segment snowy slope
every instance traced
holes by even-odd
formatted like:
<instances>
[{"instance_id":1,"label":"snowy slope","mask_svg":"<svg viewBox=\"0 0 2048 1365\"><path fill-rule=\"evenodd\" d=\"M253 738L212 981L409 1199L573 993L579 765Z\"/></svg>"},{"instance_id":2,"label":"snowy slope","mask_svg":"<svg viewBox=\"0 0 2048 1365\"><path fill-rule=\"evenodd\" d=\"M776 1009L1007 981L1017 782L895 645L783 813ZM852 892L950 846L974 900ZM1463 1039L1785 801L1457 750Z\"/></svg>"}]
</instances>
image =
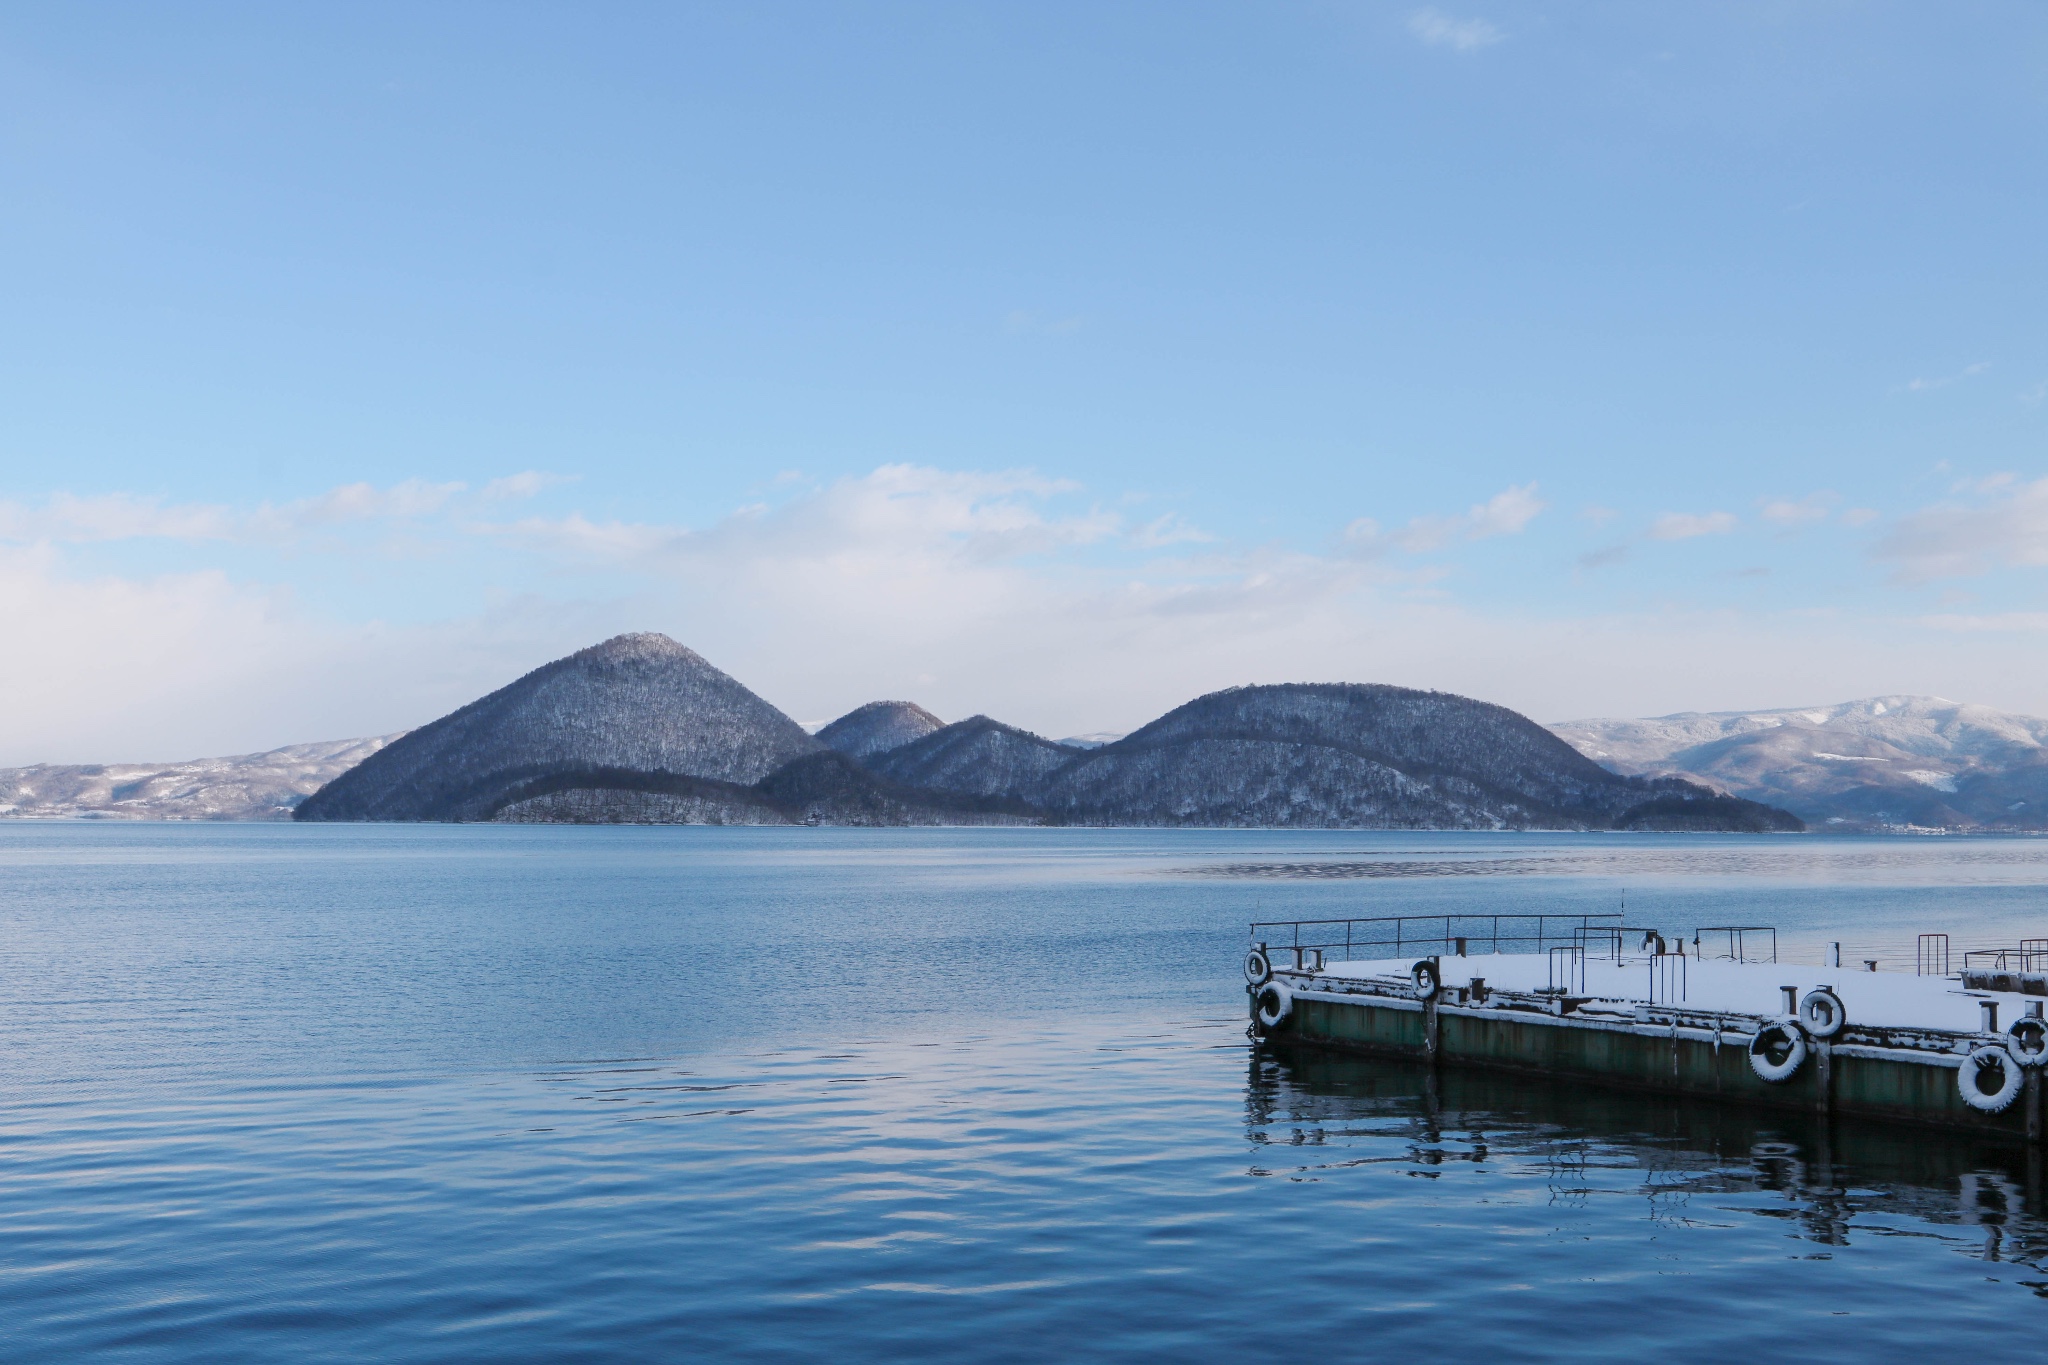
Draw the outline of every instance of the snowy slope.
<instances>
[{"instance_id":1,"label":"snowy slope","mask_svg":"<svg viewBox=\"0 0 2048 1365\"><path fill-rule=\"evenodd\" d=\"M908 701L876 701L864 705L817 730L816 737L831 748L861 760L901 747L942 728L944 723L922 707Z\"/></svg>"},{"instance_id":2,"label":"snowy slope","mask_svg":"<svg viewBox=\"0 0 2048 1365\"><path fill-rule=\"evenodd\" d=\"M1743 802L1702 800L1712 794L1686 783L1624 778L1588 760L1554 735L1513 711L1462 697L1375 685L1331 684L1244 687L1200 697L1119 741L1081 751L981 717L961 722L869 760L871 767L897 782L1029 804L1054 820L1084 824L1405 828L1785 828L1795 823Z\"/></svg>"},{"instance_id":3,"label":"snowy slope","mask_svg":"<svg viewBox=\"0 0 2048 1365\"><path fill-rule=\"evenodd\" d=\"M0 770L0 817L25 818L69 817L183 820L285 820L305 797L402 736L395 734L380 737L301 744L265 752L164 764L46 765Z\"/></svg>"},{"instance_id":4,"label":"snowy slope","mask_svg":"<svg viewBox=\"0 0 2048 1365\"><path fill-rule=\"evenodd\" d=\"M1947 828L2048 829L2048 721L1935 697L1883 696L1826 706L1750 712L1686 713L1649 719L1572 721L1550 727L1588 756L1622 773L1682 775L1793 810L1810 821L1837 827L1904 825Z\"/></svg>"}]
</instances>

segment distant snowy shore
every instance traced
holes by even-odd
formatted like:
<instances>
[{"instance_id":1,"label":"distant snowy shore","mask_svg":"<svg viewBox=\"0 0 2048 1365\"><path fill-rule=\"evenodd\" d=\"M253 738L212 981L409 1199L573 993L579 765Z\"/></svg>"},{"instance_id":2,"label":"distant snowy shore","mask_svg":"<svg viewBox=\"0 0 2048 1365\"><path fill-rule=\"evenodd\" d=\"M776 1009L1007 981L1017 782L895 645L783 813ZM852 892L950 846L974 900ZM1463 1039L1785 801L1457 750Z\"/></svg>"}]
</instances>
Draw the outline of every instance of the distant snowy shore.
<instances>
[{"instance_id":1,"label":"distant snowy shore","mask_svg":"<svg viewBox=\"0 0 2048 1365\"><path fill-rule=\"evenodd\" d=\"M157 764L53 765L0 769L0 818L25 819L79 818L141 820L287 820L299 802L338 775L399 738L401 734L294 745L260 753Z\"/></svg>"}]
</instances>

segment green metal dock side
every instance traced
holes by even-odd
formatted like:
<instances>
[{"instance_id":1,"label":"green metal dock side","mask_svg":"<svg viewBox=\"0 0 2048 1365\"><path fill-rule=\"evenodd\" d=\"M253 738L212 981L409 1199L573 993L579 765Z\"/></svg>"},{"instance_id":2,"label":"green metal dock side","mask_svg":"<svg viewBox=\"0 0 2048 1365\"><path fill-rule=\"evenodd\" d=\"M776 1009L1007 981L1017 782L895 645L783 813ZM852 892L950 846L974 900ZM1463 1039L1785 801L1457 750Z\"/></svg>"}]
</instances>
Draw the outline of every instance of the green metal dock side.
<instances>
[{"instance_id":1,"label":"green metal dock side","mask_svg":"<svg viewBox=\"0 0 2048 1365\"><path fill-rule=\"evenodd\" d=\"M2035 1142L2042 1140L2042 1073L2048 1048L2039 995L2048 995L2048 978L2027 971L1973 982L1964 974L1842 973L1839 968L1794 967L1771 960L1703 959L1654 931L1623 928L1616 917L1485 916L1487 932L1458 933L1460 917L1428 917L1445 928L1432 936L1420 918L1254 924L1246 971L1255 1034L1343 1049L1810 1113L1852 1115ZM1292 943L1272 943L1279 929L1291 930ZM1980 989L1985 983L2020 986L2016 991Z\"/></svg>"}]
</instances>

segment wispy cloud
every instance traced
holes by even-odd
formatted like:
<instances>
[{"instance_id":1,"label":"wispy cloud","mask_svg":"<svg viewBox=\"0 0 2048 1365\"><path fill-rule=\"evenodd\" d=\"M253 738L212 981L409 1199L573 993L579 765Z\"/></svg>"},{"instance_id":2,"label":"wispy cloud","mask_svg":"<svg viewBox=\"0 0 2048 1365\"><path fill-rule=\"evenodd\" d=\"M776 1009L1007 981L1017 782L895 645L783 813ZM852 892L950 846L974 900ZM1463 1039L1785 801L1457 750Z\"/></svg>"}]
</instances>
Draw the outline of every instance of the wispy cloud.
<instances>
[{"instance_id":1,"label":"wispy cloud","mask_svg":"<svg viewBox=\"0 0 2048 1365\"><path fill-rule=\"evenodd\" d=\"M678 561L772 553L787 563L845 570L856 560L870 564L887 557L903 565L914 561L936 573L941 562L989 562L1106 541L1124 529L1121 516L1098 509L1058 513L1047 500L1079 490L1072 482L1044 478L1032 471L965 472L894 463L778 505L754 504L705 529L654 523L592 522L580 514L477 526L478 531L574 558L650 570ZM1164 535L1177 525L1170 516L1151 523Z\"/></svg>"},{"instance_id":2,"label":"wispy cloud","mask_svg":"<svg viewBox=\"0 0 2048 1365\"><path fill-rule=\"evenodd\" d=\"M2027 484L1996 476L1958 486L1961 499L1929 507L1897 521L1871 551L1876 557L1896 565L1896 578L1908 582L1982 574L1996 567L2032 567L2048 565L2048 477Z\"/></svg>"},{"instance_id":3,"label":"wispy cloud","mask_svg":"<svg viewBox=\"0 0 2048 1365\"><path fill-rule=\"evenodd\" d=\"M1575 562L1577 568L1582 571L1595 570L1626 561L1632 554L1631 547L1623 542L1590 551L1579 556Z\"/></svg>"},{"instance_id":4,"label":"wispy cloud","mask_svg":"<svg viewBox=\"0 0 2048 1365\"><path fill-rule=\"evenodd\" d=\"M82 497L57 492L37 508L13 501L0 502L0 539L21 542L93 542L151 538L187 540L229 539L239 522L227 506L207 504L164 505L162 500L123 493Z\"/></svg>"},{"instance_id":5,"label":"wispy cloud","mask_svg":"<svg viewBox=\"0 0 2048 1365\"><path fill-rule=\"evenodd\" d=\"M441 513L458 494L467 491L464 482L436 483L413 478L381 489L367 482L342 485L314 497L274 507L266 504L247 520L248 527L284 536L306 528L370 521L416 519Z\"/></svg>"},{"instance_id":6,"label":"wispy cloud","mask_svg":"<svg viewBox=\"0 0 2048 1365\"><path fill-rule=\"evenodd\" d=\"M1173 544L1214 542L1217 537L1187 522L1177 514L1168 514L1133 528L1128 535L1130 542L1140 548L1149 549L1162 548Z\"/></svg>"},{"instance_id":7,"label":"wispy cloud","mask_svg":"<svg viewBox=\"0 0 2048 1365\"><path fill-rule=\"evenodd\" d=\"M1823 490L1798 500L1782 499L1759 499L1760 515L1764 521L1783 527L1795 527L1826 519L1840 499L1838 494Z\"/></svg>"},{"instance_id":8,"label":"wispy cloud","mask_svg":"<svg viewBox=\"0 0 2048 1365\"><path fill-rule=\"evenodd\" d=\"M488 501L500 501L532 498L548 488L576 481L572 477L537 471L524 471L513 475L492 479L480 490L480 497Z\"/></svg>"},{"instance_id":9,"label":"wispy cloud","mask_svg":"<svg viewBox=\"0 0 2048 1365\"><path fill-rule=\"evenodd\" d=\"M1917 377L1909 381L1904 387L1907 392L1925 392L1944 388L1984 372L1990 368L1990 361L1981 361L1966 366L1957 372L1945 376L1927 377Z\"/></svg>"},{"instance_id":10,"label":"wispy cloud","mask_svg":"<svg viewBox=\"0 0 2048 1365\"><path fill-rule=\"evenodd\" d=\"M1378 554L1390 547L1412 554L1431 553L1457 541L1471 541L1519 533L1548 506L1537 494L1534 482L1519 486L1512 486L1458 515L1433 515L1414 518L1397 531L1385 532L1373 518L1359 518L1346 527L1343 540L1354 553L1368 555Z\"/></svg>"},{"instance_id":11,"label":"wispy cloud","mask_svg":"<svg viewBox=\"0 0 2048 1365\"><path fill-rule=\"evenodd\" d=\"M1425 7L1410 14L1407 26L1410 33L1426 45L1444 47L1460 52L1469 52L1504 41L1506 35L1498 26L1482 18L1457 19L1433 7Z\"/></svg>"},{"instance_id":12,"label":"wispy cloud","mask_svg":"<svg viewBox=\"0 0 2048 1365\"><path fill-rule=\"evenodd\" d=\"M562 479L533 470L493 480L474 495L463 482L436 483L415 478L380 488L365 481L341 485L309 498L239 510L220 504L176 503L124 493L80 497L66 493L55 493L38 506L0 500L0 540L28 543L85 543L151 539L267 543L289 543L306 533L356 524L417 522L483 504L531 497Z\"/></svg>"},{"instance_id":13,"label":"wispy cloud","mask_svg":"<svg viewBox=\"0 0 2048 1365\"><path fill-rule=\"evenodd\" d=\"M1657 518L1649 532L1651 538L1663 541L1674 541L1709 535L1729 533L1737 527L1737 517L1723 510L1704 514L1668 513Z\"/></svg>"}]
</instances>

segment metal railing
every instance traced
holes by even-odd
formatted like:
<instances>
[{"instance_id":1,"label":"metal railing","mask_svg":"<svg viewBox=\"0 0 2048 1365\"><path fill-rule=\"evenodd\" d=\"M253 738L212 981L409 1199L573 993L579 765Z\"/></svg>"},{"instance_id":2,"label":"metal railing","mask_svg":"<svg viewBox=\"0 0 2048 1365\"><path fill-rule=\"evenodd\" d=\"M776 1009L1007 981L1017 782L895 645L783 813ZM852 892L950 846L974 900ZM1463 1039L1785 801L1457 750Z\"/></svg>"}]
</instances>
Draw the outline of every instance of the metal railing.
<instances>
[{"instance_id":1,"label":"metal railing","mask_svg":"<svg viewBox=\"0 0 2048 1365\"><path fill-rule=\"evenodd\" d=\"M1921 933L1916 938L1916 975L1933 975L1945 977L1950 975L1950 941L1947 933Z\"/></svg>"},{"instance_id":2,"label":"metal railing","mask_svg":"<svg viewBox=\"0 0 2048 1365\"><path fill-rule=\"evenodd\" d=\"M1775 926L1709 926L1696 928L1693 936L1694 954L1702 959L1726 960L1741 963L1777 963L1777 936ZM1705 936L1720 936L1712 941L1714 947L1726 947L1726 952L1709 952Z\"/></svg>"},{"instance_id":3,"label":"metal railing","mask_svg":"<svg viewBox=\"0 0 2048 1365\"><path fill-rule=\"evenodd\" d=\"M1648 1000L1652 1005L1663 1004L1668 1005L1686 1001L1688 997L1689 958L1683 953L1683 943L1678 953L1660 953L1648 958Z\"/></svg>"},{"instance_id":4,"label":"metal railing","mask_svg":"<svg viewBox=\"0 0 2048 1365\"><path fill-rule=\"evenodd\" d=\"M1979 970L2003 972L2038 973L2048 970L2048 940L2022 940L2020 947L1968 950L1963 955L1964 971Z\"/></svg>"},{"instance_id":5,"label":"metal railing","mask_svg":"<svg viewBox=\"0 0 2048 1365\"><path fill-rule=\"evenodd\" d=\"M1586 955L1582 945L1558 945L1548 949L1548 973L1546 993L1556 995L1584 995L1586 991Z\"/></svg>"},{"instance_id":6,"label":"metal railing","mask_svg":"<svg viewBox=\"0 0 2048 1365\"><path fill-rule=\"evenodd\" d=\"M1297 966L1324 960L1361 960L1478 953L1545 953L1553 944L1588 949L1589 939L1603 949L1611 937L1618 955L1623 935L1645 931L1622 929L1620 913L1591 914L1528 914L1393 916L1347 919L1252 922L1249 937L1272 952L1292 952Z\"/></svg>"}]
</instances>

